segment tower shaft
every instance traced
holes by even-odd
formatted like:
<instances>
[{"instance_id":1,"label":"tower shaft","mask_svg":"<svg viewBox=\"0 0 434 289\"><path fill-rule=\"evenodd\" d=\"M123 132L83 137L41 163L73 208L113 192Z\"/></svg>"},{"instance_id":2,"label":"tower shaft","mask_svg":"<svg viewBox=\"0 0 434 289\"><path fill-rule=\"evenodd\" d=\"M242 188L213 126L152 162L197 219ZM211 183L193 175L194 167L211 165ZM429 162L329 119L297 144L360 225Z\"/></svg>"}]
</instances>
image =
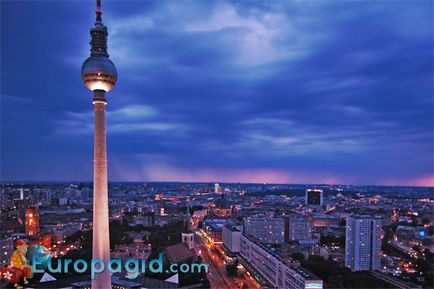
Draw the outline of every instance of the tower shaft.
<instances>
[{"instance_id":1,"label":"tower shaft","mask_svg":"<svg viewBox=\"0 0 434 289\"><path fill-rule=\"evenodd\" d=\"M100 266L100 261L104 262L104 270L101 268L96 268L100 273L96 272L91 285L92 289L111 289L111 274L108 267L110 260L109 208L108 193L107 159L106 142L106 127L105 110L107 105L105 94L112 89L116 82L117 78L117 74L116 67L109 58L107 51L107 38L108 34L107 29L102 22L101 0L97 0L96 15L96 19L95 26L90 30L91 38L91 50L90 57L87 58L82 65L81 74L84 84L94 93L93 101L94 109L94 170L93 227L92 254L92 259L96 261L96 267Z\"/></svg>"},{"instance_id":2,"label":"tower shaft","mask_svg":"<svg viewBox=\"0 0 434 289\"><path fill-rule=\"evenodd\" d=\"M93 105L94 103L94 188L93 211L93 235L92 260L103 260L105 265L105 270L100 273L96 273L95 277L92 281L92 289L111 289L111 276L110 272L107 268L110 260L109 223L108 188L107 165L106 138L106 128L105 109L106 105L105 92L97 89L94 93Z\"/></svg>"}]
</instances>

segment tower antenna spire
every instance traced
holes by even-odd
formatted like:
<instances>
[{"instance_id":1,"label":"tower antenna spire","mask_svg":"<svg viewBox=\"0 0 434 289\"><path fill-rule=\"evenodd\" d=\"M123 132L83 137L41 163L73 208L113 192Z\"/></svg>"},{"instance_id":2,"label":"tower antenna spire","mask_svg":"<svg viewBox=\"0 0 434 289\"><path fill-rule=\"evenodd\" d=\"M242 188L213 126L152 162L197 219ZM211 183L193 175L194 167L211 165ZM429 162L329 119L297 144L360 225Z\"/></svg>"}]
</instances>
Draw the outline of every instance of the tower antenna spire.
<instances>
[{"instance_id":1,"label":"tower antenna spire","mask_svg":"<svg viewBox=\"0 0 434 289\"><path fill-rule=\"evenodd\" d=\"M100 269L91 280L91 289L108 289L112 288L111 281L111 272L107 268L110 261L109 206L107 164L106 118L106 108L107 102L106 95L115 85L117 78L117 71L107 52L107 39L108 33L107 28L103 25L101 17L101 0L96 0L96 21L95 26L90 29L91 43L90 55L84 62L82 66L81 75L84 83L93 93L94 119L94 140L93 185L92 254L92 260L100 260L104 262L100 267Z\"/></svg>"},{"instance_id":2,"label":"tower antenna spire","mask_svg":"<svg viewBox=\"0 0 434 289\"><path fill-rule=\"evenodd\" d=\"M101 0L97 0L96 3L97 1L96 16L96 21L98 22L102 22L102 15L101 4Z\"/></svg>"}]
</instances>

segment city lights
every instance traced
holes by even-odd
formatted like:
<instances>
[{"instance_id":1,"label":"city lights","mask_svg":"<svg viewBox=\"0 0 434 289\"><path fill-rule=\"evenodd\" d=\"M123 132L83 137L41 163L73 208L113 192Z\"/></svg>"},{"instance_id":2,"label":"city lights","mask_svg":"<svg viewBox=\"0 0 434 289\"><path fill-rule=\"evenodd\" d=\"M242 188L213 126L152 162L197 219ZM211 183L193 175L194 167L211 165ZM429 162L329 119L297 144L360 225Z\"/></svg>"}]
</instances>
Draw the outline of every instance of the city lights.
<instances>
[{"instance_id":1,"label":"city lights","mask_svg":"<svg viewBox=\"0 0 434 289\"><path fill-rule=\"evenodd\" d=\"M433 143L433 5L431 1L314 1L140 1L1 1L1 89L0 288L83 288L87 289L190 288L219 289L434 288Z\"/></svg>"}]
</instances>

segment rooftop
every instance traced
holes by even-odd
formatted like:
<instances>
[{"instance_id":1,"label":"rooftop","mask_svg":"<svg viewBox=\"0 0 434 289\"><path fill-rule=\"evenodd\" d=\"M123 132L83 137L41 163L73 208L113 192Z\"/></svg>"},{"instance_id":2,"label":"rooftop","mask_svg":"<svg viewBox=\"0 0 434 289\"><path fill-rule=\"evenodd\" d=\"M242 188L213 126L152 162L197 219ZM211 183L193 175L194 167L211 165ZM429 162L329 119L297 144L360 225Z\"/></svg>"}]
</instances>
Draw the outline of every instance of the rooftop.
<instances>
[{"instance_id":1,"label":"rooftop","mask_svg":"<svg viewBox=\"0 0 434 289\"><path fill-rule=\"evenodd\" d=\"M307 270L303 268L298 266L296 267L292 265L293 266L289 265L292 264L287 260L283 260L279 255L274 252L268 247L265 245L260 243L256 240L253 238L245 236L248 239L254 243L262 249L283 263L299 274L303 276L305 279L310 280L321 280L321 279L312 273Z\"/></svg>"},{"instance_id":2,"label":"rooftop","mask_svg":"<svg viewBox=\"0 0 434 289\"><path fill-rule=\"evenodd\" d=\"M318 277L312 273L308 271L302 267L297 267L299 268L290 268L295 271L304 277L305 279L310 280L320 280L322 279Z\"/></svg>"},{"instance_id":3,"label":"rooftop","mask_svg":"<svg viewBox=\"0 0 434 289\"><path fill-rule=\"evenodd\" d=\"M179 262L179 261L188 259L196 257L196 254L194 250L190 250L184 243L179 243L168 247L164 250L166 255L170 262L175 263Z\"/></svg>"},{"instance_id":4,"label":"rooftop","mask_svg":"<svg viewBox=\"0 0 434 289\"><path fill-rule=\"evenodd\" d=\"M212 230L210 231L218 232L222 231L223 226L227 225L231 225L234 226L235 224L233 221L225 219L208 219L204 221L204 224Z\"/></svg>"},{"instance_id":5,"label":"rooftop","mask_svg":"<svg viewBox=\"0 0 434 289\"><path fill-rule=\"evenodd\" d=\"M226 228L233 232L240 232L239 228L237 226L230 224L225 225Z\"/></svg>"},{"instance_id":6,"label":"rooftop","mask_svg":"<svg viewBox=\"0 0 434 289\"><path fill-rule=\"evenodd\" d=\"M366 215L352 214L348 217L350 217L354 219L377 219L381 220L382 218L380 216Z\"/></svg>"}]
</instances>

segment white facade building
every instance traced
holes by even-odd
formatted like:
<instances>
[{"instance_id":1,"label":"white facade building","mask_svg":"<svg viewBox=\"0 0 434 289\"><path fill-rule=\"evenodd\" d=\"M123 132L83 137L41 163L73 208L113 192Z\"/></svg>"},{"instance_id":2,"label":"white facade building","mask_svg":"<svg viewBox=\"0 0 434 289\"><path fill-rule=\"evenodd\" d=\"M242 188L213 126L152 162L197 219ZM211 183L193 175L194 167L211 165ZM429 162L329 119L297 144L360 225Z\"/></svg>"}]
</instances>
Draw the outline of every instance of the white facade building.
<instances>
[{"instance_id":1,"label":"white facade building","mask_svg":"<svg viewBox=\"0 0 434 289\"><path fill-rule=\"evenodd\" d=\"M381 228L382 224L381 219L373 216L356 215L347 216L346 227L346 235L345 258L345 266L349 267L352 271L379 270L381 266Z\"/></svg>"},{"instance_id":2,"label":"white facade building","mask_svg":"<svg viewBox=\"0 0 434 289\"><path fill-rule=\"evenodd\" d=\"M296 215L292 215L288 217L288 241L304 241L311 240L312 238L312 224L309 220L307 216Z\"/></svg>"},{"instance_id":3,"label":"white facade building","mask_svg":"<svg viewBox=\"0 0 434 289\"><path fill-rule=\"evenodd\" d=\"M285 239L285 220L281 218L270 218L260 215L262 216L258 216L248 217L244 219L244 235L249 236L253 236L259 239L265 243L270 243L277 244L284 243Z\"/></svg>"},{"instance_id":4,"label":"white facade building","mask_svg":"<svg viewBox=\"0 0 434 289\"><path fill-rule=\"evenodd\" d=\"M240 249L240 242L241 232L239 228L235 226L227 225L223 227L222 232L223 245L232 253L239 253Z\"/></svg>"},{"instance_id":5,"label":"white facade building","mask_svg":"<svg viewBox=\"0 0 434 289\"><path fill-rule=\"evenodd\" d=\"M194 249L194 233L192 232L182 232L181 241L182 243L186 244L187 248L191 250Z\"/></svg>"},{"instance_id":6,"label":"white facade building","mask_svg":"<svg viewBox=\"0 0 434 289\"><path fill-rule=\"evenodd\" d=\"M217 183L215 183L214 188L214 192L217 194L221 193L221 188L219 184Z\"/></svg>"},{"instance_id":7,"label":"white facade building","mask_svg":"<svg viewBox=\"0 0 434 289\"><path fill-rule=\"evenodd\" d=\"M300 267L298 263L292 261L292 259L287 260L283 260L264 245L257 243L253 240L245 236L241 236L240 241L240 254L243 262L247 263L248 267L252 267L275 288L280 289L303 289L307 288L314 289L319 289L323 288L323 281L311 273Z\"/></svg>"}]
</instances>

